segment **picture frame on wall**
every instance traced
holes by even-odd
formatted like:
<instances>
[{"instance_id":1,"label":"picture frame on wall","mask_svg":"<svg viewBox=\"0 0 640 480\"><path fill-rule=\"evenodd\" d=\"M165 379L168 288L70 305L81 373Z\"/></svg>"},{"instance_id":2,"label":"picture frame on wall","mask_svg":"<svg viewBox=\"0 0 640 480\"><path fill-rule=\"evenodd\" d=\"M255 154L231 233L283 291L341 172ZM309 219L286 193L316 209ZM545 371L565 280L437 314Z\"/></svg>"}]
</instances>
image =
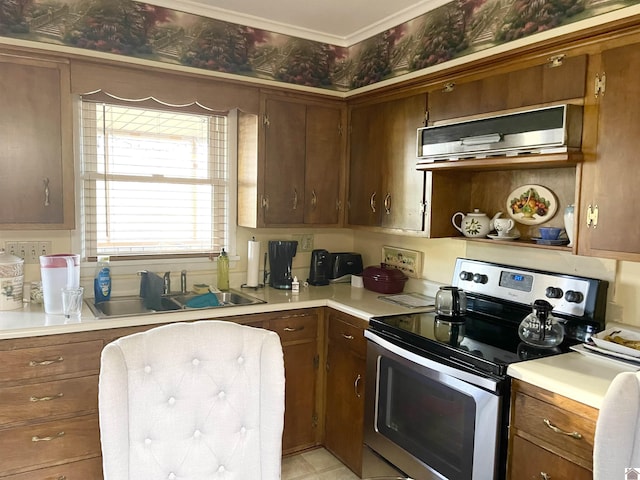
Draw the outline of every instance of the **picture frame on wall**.
<instances>
[{"instance_id":1,"label":"picture frame on wall","mask_svg":"<svg viewBox=\"0 0 640 480\"><path fill-rule=\"evenodd\" d=\"M388 267L397 269L401 271L409 277L414 278L420 277L422 269L422 252L391 246L382 246L382 263Z\"/></svg>"}]
</instances>

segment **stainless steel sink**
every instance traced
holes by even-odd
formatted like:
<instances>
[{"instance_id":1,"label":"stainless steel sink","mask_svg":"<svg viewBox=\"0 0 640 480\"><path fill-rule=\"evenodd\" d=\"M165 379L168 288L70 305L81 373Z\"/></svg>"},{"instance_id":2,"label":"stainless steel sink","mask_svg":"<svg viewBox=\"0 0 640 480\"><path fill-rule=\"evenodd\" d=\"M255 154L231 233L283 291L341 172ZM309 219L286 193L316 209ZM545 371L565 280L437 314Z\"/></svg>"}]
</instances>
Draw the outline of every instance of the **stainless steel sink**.
<instances>
[{"instance_id":1,"label":"stainless steel sink","mask_svg":"<svg viewBox=\"0 0 640 480\"><path fill-rule=\"evenodd\" d=\"M96 304L93 303L92 299L87 299L86 302L94 315L99 318L144 315L169 312L180 310L190 310L195 309L185 306L190 300L200 295L192 292L184 294L174 294L166 295L161 297L161 308L157 309L150 309L145 306L144 299L138 296L112 296L110 300ZM203 307L198 309L206 309L267 303L259 299L238 291L231 290L216 293L219 302L218 306Z\"/></svg>"},{"instance_id":2,"label":"stainless steel sink","mask_svg":"<svg viewBox=\"0 0 640 480\"><path fill-rule=\"evenodd\" d=\"M144 299L138 296L120 296L111 298L110 300L94 304L91 298L85 301L96 317L116 317L142 315L161 312L174 311L182 309L182 306L170 298L163 297L161 300L161 309L151 309L146 307Z\"/></svg>"},{"instance_id":3,"label":"stainless steel sink","mask_svg":"<svg viewBox=\"0 0 640 480\"><path fill-rule=\"evenodd\" d=\"M250 305L262 303L267 303L264 301L237 291L230 290L223 292L216 292L215 294L218 299L220 306L231 306ZM192 293L169 296L172 299L186 308L186 304L191 300L199 296L199 294Z\"/></svg>"}]
</instances>

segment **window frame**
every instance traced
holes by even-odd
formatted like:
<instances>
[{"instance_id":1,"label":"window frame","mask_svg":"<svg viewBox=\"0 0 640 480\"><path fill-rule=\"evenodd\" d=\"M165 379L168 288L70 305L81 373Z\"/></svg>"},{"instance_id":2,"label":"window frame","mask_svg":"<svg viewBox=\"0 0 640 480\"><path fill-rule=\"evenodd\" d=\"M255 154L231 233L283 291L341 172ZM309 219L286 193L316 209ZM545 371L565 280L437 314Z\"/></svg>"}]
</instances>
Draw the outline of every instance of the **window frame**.
<instances>
[{"instance_id":1,"label":"window frame","mask_svg":"<svg viewBox=\"0 0 640 480\"><path fill-rule=\"evenodd\" d=\"M220 252L185 252L187 253L145 254L125 256L111 255L111 261L118 262L118 270L122 273L135 273L142 267L154 266L177 270L185 269L192 270L210 270L212 261ZM82 252L82 262L92 269L96 261L96 256L85 256L84 233L85 220L83 209L83 194L84 196L82 169L82 113L83 99L82 95L74 95L74 121L75 145L74 166L75 176L76 230L72 233L71 244L74 251ZM232 109L225 113L227 117L228 183L228 190L229 194L227 215L228 245L224 246L231 259L237 259L237 123L238 109ZM138 105L132 105L130 101L113 97L113 101L109 100L99 100L108 103L179 112L182 106L165 105L156 99L142 99ZM181 111L184 113L207 114L204 110L197 107ZM211 111L212 115L222 113Z\"/></svg>"}]
</instances>

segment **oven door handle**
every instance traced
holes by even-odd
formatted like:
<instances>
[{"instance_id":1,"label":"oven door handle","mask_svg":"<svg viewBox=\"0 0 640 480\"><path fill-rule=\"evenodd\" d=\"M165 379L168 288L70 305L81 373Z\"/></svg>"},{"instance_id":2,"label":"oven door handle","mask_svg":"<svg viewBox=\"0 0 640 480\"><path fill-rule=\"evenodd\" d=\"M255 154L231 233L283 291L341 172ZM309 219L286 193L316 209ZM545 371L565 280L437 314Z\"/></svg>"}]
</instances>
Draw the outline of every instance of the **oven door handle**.
<instances>
[{"instance_id":1,"label":"oven door handle","mask_svg":"<svg viewBox=\"0 0 640 480\"><path fill-rule=\"evenodd\" d=\"M407 360L432 370L449 376L487 390L493 393L497 393L499 381L494 379L455 368L414 353L392 343L369 330L365 330L364 335L367 339L379 345L394 354Z\"/></svg>"}]
</instances>

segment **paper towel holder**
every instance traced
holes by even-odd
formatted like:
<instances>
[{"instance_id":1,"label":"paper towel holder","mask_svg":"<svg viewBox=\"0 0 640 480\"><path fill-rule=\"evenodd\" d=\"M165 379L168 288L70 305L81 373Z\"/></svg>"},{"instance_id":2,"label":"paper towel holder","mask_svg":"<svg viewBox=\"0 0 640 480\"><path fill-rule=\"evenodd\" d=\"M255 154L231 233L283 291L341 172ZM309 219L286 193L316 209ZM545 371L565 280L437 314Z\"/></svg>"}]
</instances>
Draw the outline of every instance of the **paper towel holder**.
<instances>
[{"instance_id":1,"label":"paper towel holder","mask_svg":"<svg viewBox=\"0 0 640 480\"><path fill-rule=\"evenodd\" d=\"M259 283L256 285L241 284L241 288L243 288L257 290L264 287L265 286L268 274L267 269L267 254L265 251L264 258L264 277L263 282L265 283ZM255 237L252 237L252 241L255 241Z\"/></svg>"}]
</instances>

